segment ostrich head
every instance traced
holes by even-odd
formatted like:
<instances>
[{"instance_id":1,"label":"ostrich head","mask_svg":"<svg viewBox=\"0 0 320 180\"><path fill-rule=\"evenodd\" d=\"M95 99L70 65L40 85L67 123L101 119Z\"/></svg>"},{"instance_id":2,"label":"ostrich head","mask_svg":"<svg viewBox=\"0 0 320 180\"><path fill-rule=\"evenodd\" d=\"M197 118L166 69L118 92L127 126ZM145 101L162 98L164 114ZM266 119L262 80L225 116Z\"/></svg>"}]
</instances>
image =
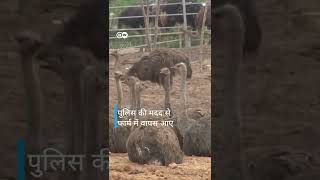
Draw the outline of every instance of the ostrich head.
<instances>
[{"instance_id":1,"label":"ostrich head","mask_svg":"<svg viewBox=\"0 0 320 180\"><path fill-rule=\"evenodd\" d=\"M129 76L125 78L124 79L123 83L129 86L130 90L130 105L132 110L136 108L136 88L137 90L136 86L138 82L139 84L139 79L133 76Z\"/></svg>"},{"instance_id":2,"label":"ostrich head","mask_svg":"<svg viewBox=\"0 0 320 180\"><path fill-rule=\"evenodd\" d=\"M160 84L163 84L165 89L168 88L169 88L170 84L169 80L171 72L170 72L169 68L164 68L160 69L160 80L159 78Z\"/></svg>"},{"instance_id":3,"label":"ostrich head","mask_svg":"<svg viewBox=\"0 0 320 180\"><path fill-rule=\"evenodd\" d=\"M118 51L113 51L115 52L110 53L110 55L114 56L116 60L115 61L114 68L117 72L119 64L119 55Z\"/></svg>"},{"instance_id":4,"label":"ostrich head","mask_svg":"<svg viewBox=\"0 0 320 180\"><path fill-rule=\"evenodd\" d=\"M213 17L213 22L215 25L215 27L219 27L214 30L214 37L220 42L218 43L222 43L226 40L232 40L232 38L238 37L239 33L237 32L241 32L244 30L243 23L240 24L242 25L238 25L241 18L241 14L239 13L237 8L233 6L228 4L229 5L226 5L222 8L217 8L214 10Z\"/></svg>"},{"instance_id":5,"label":"ostrich head","mask_svg":"<svg viewBox=\"0 0 320 180\"><path fill-rule=\"evenodd\" d=\"M43 45L43 42L39 34L36 33L31 31L24 31L20 33L15 37L15 40L19 43L20 47L20 52L24 55L33 55L38 48Z\"/></svg>"},{"instance_id":6,"label":"ostrich head","mask_svg":"<svg viewBox=\"0 0 320 180\"><path fill-rule=\"evenodd\" d=\"M182 76L183 74L183 76L187 76L187 68L185 63L181 62L182 63L179 63L172 67L173 70L175 70L175 72L178 72L176 73Z\"/></svg>"},{"instance_id":7,"label":"ostrich head","mask_svg":"<svg viewBox=\"0 0 320 180\"><path fill-rule=\"evenodd\" d=\"M115 79L118 80L122 79L123 77L123 75L121 71L115 71L114 74Z\"/></svg>"}]
</instances>

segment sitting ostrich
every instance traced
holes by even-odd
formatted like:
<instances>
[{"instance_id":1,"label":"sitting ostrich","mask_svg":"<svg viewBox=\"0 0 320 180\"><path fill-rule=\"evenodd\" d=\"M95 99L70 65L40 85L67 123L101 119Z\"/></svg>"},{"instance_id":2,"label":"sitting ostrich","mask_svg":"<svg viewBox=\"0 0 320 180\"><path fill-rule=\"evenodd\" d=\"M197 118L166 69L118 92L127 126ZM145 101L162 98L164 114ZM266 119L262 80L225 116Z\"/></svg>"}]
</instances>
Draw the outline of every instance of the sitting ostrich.
<instances>
[{"instance_id":1,"label":"sitting ostrich","mask_svg":"<svg viewBox=\"0 0 320 180\"><path fill-rule=\"evenodd\" d=\"M174 66L169 69L171 69L177 73L181 75L181 85L180 92L182 104L183 105L182 110L181 116L178 118L177 119L177 128L179 129L179 133L180 131L183 139L184 137L186 132L195 122L195 120L189 118L188 114L187 103L187 92L186 88L187 70L184 68L187 68L185 64L186 63L179 63Z\"/></svg>"},{"instance_id":2,"label":"sitting ostrich","mask_svg":"<svg viewBox=\"0 0 320 180\"><path fill-rule=\"evenodd\" d=\"M189 119L186 104L187 99L186 86L186 78L187 68L184 63L179 63L174 66L174 68L181 76L181 96L183 107L183 118L186 118L179 121L178 126L183 133L183 150L186 155L209 156L211 156L211 115L207 116L195 121L196 120Z\"/></svg>"},{"instance_id":3,"label":"sitting ostrich","mask_svg":"<svg viewBox=\"0 0 320 180\"><path fill-rule=\"evenodd\" d=\"M181 150L178 137L174 129L169 127L161 126L157 126L141 126L134 128L128 139L127 144L128 156L130 161L135 162L141 164L148 164L163 165L167 166L171 163L182 163L184 154ZM164 79L164 84L170 84L170 77ZM168 69L169 73L171 71ZM138 82L138 80L135 81Z\"/></svg>"},{"instance_id":4,"label":"sitting ostrich","mask_svg":"<svg viewBox=\"0 0 320 180\"><path fill-rule=\"evenodd\" d=\"M127 153L126 142L130 133L130 127L123 126L119 126L115 129L111 121L109 121L109 144L110 152L117 153ZM118 101L118 105L119 109L124 108L122 103L123 101L123 94L122 85L119 79L123 77L123 76L121 71L115 71L114 74L117 90ZM135 84L130 81L128 81L127 85L129 86L130 92L130 109L134 109L135 105L136 102L134 101L135 97L134 96L135 88ZM126 117L121 118L124 119L128 117Z\"/></svg>"}]
</instances>

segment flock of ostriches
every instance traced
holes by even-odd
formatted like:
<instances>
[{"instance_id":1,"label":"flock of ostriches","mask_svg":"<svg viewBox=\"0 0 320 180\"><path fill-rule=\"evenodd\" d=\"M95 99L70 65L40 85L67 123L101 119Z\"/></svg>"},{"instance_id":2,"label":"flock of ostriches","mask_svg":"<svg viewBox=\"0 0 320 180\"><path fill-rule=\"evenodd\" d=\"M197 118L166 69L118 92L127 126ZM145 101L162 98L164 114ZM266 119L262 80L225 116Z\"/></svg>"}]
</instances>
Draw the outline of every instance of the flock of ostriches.
<instances>
[{"instance_id":1,"label":"flock of ostriches","mask_svg":"<svg viewBox=\"0 0 320 180\"><path fill-rule=\"evenodd\" d=\"M144 120L161 122L169 120L174 122L174 126L133 126L129 127L125 126L120 126L114 128L112 118L109 122L109 139L110 151L114 153L123 153L127 152L130 160L137 163L146 164L168 165L171 163L182 163L184 155L211 156L211 115L206 116L199 119L190 119L188 115L187 102L187 79L191 78L192 74L191 65L187 56L177 50L161 48L154 50L147 55L143 56L140 61L136 62L125 74L115 68L114 75L117 90L118 104L119 108L125 107L123 101L122 82L129 86L130 94L130 104L128 109L139 111L142 108L148 109L148 107L141 107L141 94L146 87L141 81L151 81L159 84L164 88L165 94L165 100L163 110L170 109L172 114L166 117L148 116L134 116L122 118L118 120L137 119L140 121ZM182 113L176 113L171 105L170 98L170 91L173 84L173 75L179 74L181 81L180 88L181 86L180 96ZM112 54L116 57L116 68L119 61L119 56L116 52Z\"/></svg>"}]
</instances>

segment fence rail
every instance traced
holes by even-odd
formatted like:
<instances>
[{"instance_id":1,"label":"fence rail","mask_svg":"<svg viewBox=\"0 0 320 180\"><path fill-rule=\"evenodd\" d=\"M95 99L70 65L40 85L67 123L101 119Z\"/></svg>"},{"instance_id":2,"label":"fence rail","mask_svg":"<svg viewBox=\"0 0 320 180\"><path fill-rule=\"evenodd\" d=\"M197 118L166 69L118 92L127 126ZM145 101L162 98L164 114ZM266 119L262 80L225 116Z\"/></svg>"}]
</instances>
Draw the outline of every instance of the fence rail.
<instances>
[{"instance_id":1,"label":"fence rail","mask_svg":"<svg viewBox=\"0 0 320 180\"><path fill-rule=\"evenodd\" d=\"M145 16L128 16L126 17L115 17L109 18L110 20L115 19L123 19L138 18L142 18ZM161 14L158 16L183 16L183 14ZM195 15L198 13L186 13L186 15ZM149 17L156 17L156 15L149 15Z\"/></svg>"},{"instance_id":2,"label":"fence rail","mask_svg":"<svg viewBox=\"0 0 320 180\"><path fill-rule=\"evenodd\" d=\"M109 9L116 9L121 8L136 7L140 7L143 5L133 5L131 6L117 6L109 7ZM160 4L160 6L165 6L176 5L181 4L182 6L182 3L168 3L164 4ZM203 6L203 3L198 3L186 2L186 5L198 4L202 4ZM148 6L155 6L157 5L153 5L151 4ZM148 5L144 5L142 6L146 6Z\"/></svg>"},{"instance_id":3,"label":"fence rail","mask_svg":"<svg viewBox=\"0 0 320 180\"><path fill-rule=\"evenodd\" d=\"M161 37L166 36L176 35L178 39L173 39L157 42L152 42L151 44L157 45L170 43L179 42L179 46L181 47L182 40L183 41L191 46L190 45L190 40L183 40L183 39L183 35L187 35L185 33L179 30L181 27L173 26L175 27L150 27L149 26L148 31L153 30L172 29L171 30L175 32L157 33L155 31L151 34L148 35L150 36L153 40L156 35ZM183 1L185 0L180 0L182 1L178 3L174 3L160 4L160 6L181 5L186 7L190 5L199 4L203 5L203 6L207 3L201 2L196 3L188 2ZM113 32L134 31L146 31L146 30L145 26L144 28L140 27L141 28L132 28L114 29L109 29L109 32ZM184 9L183 13L167 14L159 14L158 17L165 16L185 16L196 15L199 13L187 13L184 7ZM112 20L116 20L123 19L125 19L144 18L146 16L129 16L125 17L109 17L110 22L112 22ZM146 7L148 5L144 5L140 4L142 5L120 6L109 7L109 9L116 9L134 7L138 7L142 8L142 6ZM145 34L140 34L136 35L130 35L126 38L140 38L144 37L144 39L147 35ZM124 39L120 39L117 41L118 38L114 36L109 36L109 40L113 40L110 45L114 42L116 43ZM145 47L147 46L146 41L144 44L127 47L128 48L132 47L137 48ZM149 7L156 8L157 6L156 2L155 4L149 4ZM153 14L151 15L150 13L149 17L155 17L158 16ZM197 39L192 39L193 41L197 41ZM185 24L187 20L184 19ZM184 26L183 28L187 28L188 27ZM112 24L110 24L110 27L112 27ZM193 32L198 32L196 31L190 31Z\"/></svg>"}]
</instances>

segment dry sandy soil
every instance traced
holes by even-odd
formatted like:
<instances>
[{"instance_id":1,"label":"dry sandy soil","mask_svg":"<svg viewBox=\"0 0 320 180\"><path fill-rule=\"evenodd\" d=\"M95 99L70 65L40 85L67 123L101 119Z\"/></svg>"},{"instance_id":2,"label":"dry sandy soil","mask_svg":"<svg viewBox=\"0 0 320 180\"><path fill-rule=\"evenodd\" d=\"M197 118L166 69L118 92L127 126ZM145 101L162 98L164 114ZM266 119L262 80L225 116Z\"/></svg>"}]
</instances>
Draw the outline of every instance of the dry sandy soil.
<instances>
[{"instance_id":1,"label":"dry sandy soil","mask_svg":"<svg viewBox=\"0 0 320 180\"><path fill-rule=\"evenodd\" d=\"M110 163L109 165L110 169L110 180L121 180L166 179L170 180L179 179L211 179L211 157L191 157L185 156L184 163L167 167L163 167L150 165L140 165L130 162L127 154L110 153L109 157ZM188 106L190 113L198 111L202 114L205 115L211 112L211 72L210 51L205 53L204 69L202 73L200 72L199 49L197 48L188 48L179 50L185 53L191 60L193 72L192 79L187 82L188 96ZM147 83L148 88L142 93L142 107L148 109L154 109L159 110L164 108L164 90L157 85L158 84ZM117 95L113 73L114 71L114 59L112 58L109 65L109 119L113 121L113 107L117 100ZM180 113L180 86L178 74L174 79L173 91L171 100L173 109L173 111ZM120 58L121 63L120 68L121 72L126 72L126 69L133 63L139 60L141 53L125 53ZM125 104L128 104L129 92L128 87L124 85L124 92Z\"/></svg>"}]
</instances>

